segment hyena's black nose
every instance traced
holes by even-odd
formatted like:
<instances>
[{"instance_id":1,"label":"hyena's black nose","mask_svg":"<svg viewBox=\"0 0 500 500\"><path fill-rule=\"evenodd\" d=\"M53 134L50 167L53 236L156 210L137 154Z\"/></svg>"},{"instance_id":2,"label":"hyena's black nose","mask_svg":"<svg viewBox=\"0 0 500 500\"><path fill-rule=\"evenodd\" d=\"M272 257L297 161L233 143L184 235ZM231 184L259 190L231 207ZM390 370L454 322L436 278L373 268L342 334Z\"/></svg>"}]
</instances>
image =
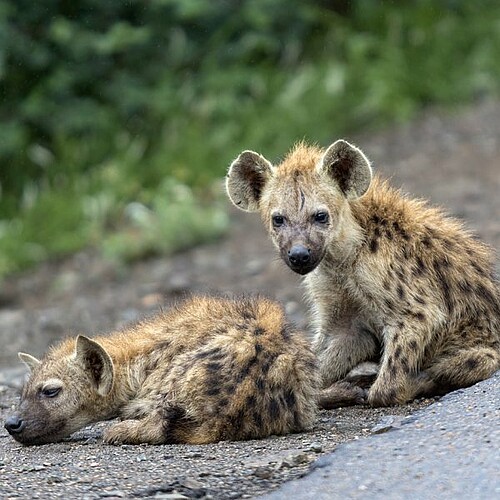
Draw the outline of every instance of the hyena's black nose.
<instances>
[{"instance_id":1,"label":"hyena's black nose","mask_svg":"<svg viewBox=\"0 0 500 500\"><path fill-rule=\"evenodd\" d=\"M302 266L306 265L310 262L311 258L311 253L309 249L302 245L294 245L288 252L288 256L290 263L294 266Z\"/></svg>"},{"instance_id":2,"label":"hyena's black nose","mask_svg":"<svg viewBox=\"0 0 500 500\"><path fill-rule=\"evenodd\" d=\"M4 426L7 431L11 434L18 434L22 432L26 424L25 423L20 417L16 416L11 416L6 419Z\"/></svg>"}]
</instances>

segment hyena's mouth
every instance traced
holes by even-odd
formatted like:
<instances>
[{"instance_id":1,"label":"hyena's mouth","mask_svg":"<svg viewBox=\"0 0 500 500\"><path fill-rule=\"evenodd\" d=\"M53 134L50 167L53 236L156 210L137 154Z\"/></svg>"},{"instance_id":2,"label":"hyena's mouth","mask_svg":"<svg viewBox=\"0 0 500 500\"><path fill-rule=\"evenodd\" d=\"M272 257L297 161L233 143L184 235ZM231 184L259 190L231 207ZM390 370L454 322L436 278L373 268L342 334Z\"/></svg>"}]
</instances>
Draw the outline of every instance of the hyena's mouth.
<instances>
[{"instance_id":1,"label":"hyena's mouth","mask_svg":"<svg viewBox=\"0 0 500 500\"><path fill-rule=\"evenodd\" d=\"M288 262L286 262L290 269L298 274L303 275L305 275L309 273L314 270L317 266L319 262L317 262L311 265L299 265L301 266L294 265L287 261Z\"/></svg>"}]
</instances>

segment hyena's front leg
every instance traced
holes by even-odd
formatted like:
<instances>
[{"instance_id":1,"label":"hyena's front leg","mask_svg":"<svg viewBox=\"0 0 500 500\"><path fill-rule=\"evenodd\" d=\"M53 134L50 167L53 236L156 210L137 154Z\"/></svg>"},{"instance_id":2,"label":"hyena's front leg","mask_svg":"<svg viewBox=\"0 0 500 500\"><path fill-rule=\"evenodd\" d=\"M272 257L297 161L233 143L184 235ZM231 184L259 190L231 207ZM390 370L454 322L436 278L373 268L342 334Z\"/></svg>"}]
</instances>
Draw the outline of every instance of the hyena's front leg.
<instances>
[{"instance_id":1,"label":"hyena's front leg","mask_svg":"<svg viewBox=\"0 0 500 500\"><path fill-rule=\"evenodd\" d=\"M315 351L317 355L323 387L327 387L336 382L338 382L345 378L348 373L359 364L376 358L379 348L378 342L373 334L366 329L362 328L358 328L345 324L338 324L330 329L320 331L316 336L314 342Z\"/></svg>"},{"instance_id":2,"label":"hyena's front leg","mask_svg":"<svg viewBox=\"0 0 500 500\"><path fill-rule=\"evenodd\" d=\"M415 389L418 385L420 366L425 350L432 338L432 331L428 324L418 325L413 323L407 324L400 322L397 326L386 327L383 332L384 342L384 351L378 375L368 394L368 403L373 406L388 406L405 403L416 397Z\"/></svg>"}]
</instances>

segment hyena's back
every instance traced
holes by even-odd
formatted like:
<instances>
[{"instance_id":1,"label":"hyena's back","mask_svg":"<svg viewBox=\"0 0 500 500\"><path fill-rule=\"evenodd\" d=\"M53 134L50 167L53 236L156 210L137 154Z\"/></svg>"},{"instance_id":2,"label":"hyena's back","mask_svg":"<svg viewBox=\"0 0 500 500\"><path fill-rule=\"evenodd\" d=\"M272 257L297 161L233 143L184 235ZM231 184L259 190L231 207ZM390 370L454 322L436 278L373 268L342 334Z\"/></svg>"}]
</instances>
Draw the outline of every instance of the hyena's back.
<instances>
[{"instance_id":1,"label":"hyena's back","mask_svg":"<svg viewBox=\"0 0 500 500\"><path fill-rule=\"evenodd\" d=\"M154 412L160 419L165 442L207 443L222 440L241 440L300 431L311 427L315 418L318 383L314 356L310 350L308 341L286 321L282 308L274 302L260 298L229 300L205 297L190 301L168 313L170 335L158 340L158 347L164 352L158 357L156 367L146 380L138 396L124 411L124 417ZM171 362L163 363L169 357Z\"/></svg>"}]
</instances>

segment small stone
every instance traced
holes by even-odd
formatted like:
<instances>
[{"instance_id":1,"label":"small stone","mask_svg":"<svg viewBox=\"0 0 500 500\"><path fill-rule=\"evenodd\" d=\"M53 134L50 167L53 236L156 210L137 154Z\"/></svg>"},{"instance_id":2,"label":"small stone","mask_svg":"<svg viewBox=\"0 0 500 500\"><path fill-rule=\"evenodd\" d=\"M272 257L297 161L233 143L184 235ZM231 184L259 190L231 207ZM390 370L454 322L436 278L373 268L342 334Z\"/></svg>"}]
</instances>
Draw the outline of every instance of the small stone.
<instances>
[{"instance_id":1,"label":"small stone","mask_svg":"<svg viewBox=\"0 0 500 500\"><path fill-rule=\"evenodd\" d=\"M301 453L294 455L290 455L281 461L278 468L291 468L296 467L309 462L309 458L307 454L305 453Z\"/></svg>"},{"instance_id":2,"label":"small stone","mask_svg":"<svg viewBox=\"0 0 500 500\"><path fill-rule=\"evenodd\" d=\"M187 478L180 482L180 484L186 488L191 489L200 489L204 488L204 484L201 482L195 479L191 478Z\"/></svg>"},{"instance_id":3,"label":"small stone","mask_svg":"<svg viewBox=\"0 0 500 500\"><path fill-rule=\"evenodd\" d=\"M315 443L311 443L308 449L308 451L311 451L315 453L319 453L323 452L323 446L319 443L313 442Z\"/></svg>"},{"instance_id":4,"label":"small stone","mask_svg":"<svg viewBox=\"0 0 500 500\"><path fill-rule=\"evenodd\" d=\"M273 473L269 468L263 467L258 467L258 468L254 470L253 475L261 479L269 479L272 477Z\"/></svg>"},{"instance_id":5,"label":"small stone","mask_svg":"<svg viewBox=\"0 0 500 500\"><path fill-rule=\"evenodd\" d=\"M381 434L400 427L402 422L402 417L398 416L391 415L384 417L373 427L369 430L373 434Z\"/></svg>"},{"instance_id":6,"label":"small stone","mask_svg":"<svg viewBox=\"0 0 500 500\"><path fill-rule=\"evenodd\" d=\"M125 497L125 493L123 491L119 490L107 490L109 491L105 491L99 492L99 496L103 498L114 497L122 498Z\"/></svg>"},{"instance_id":7,"label":"small stone","mask_svg":"<svg viewBox=\"0 0 500 500\"><path fill-rule=\"evenodd\" d=\"M153 498L157 499L166 500L188 500L188 497L179 493L157 493Z\"/></svg>"}]
</instances>

